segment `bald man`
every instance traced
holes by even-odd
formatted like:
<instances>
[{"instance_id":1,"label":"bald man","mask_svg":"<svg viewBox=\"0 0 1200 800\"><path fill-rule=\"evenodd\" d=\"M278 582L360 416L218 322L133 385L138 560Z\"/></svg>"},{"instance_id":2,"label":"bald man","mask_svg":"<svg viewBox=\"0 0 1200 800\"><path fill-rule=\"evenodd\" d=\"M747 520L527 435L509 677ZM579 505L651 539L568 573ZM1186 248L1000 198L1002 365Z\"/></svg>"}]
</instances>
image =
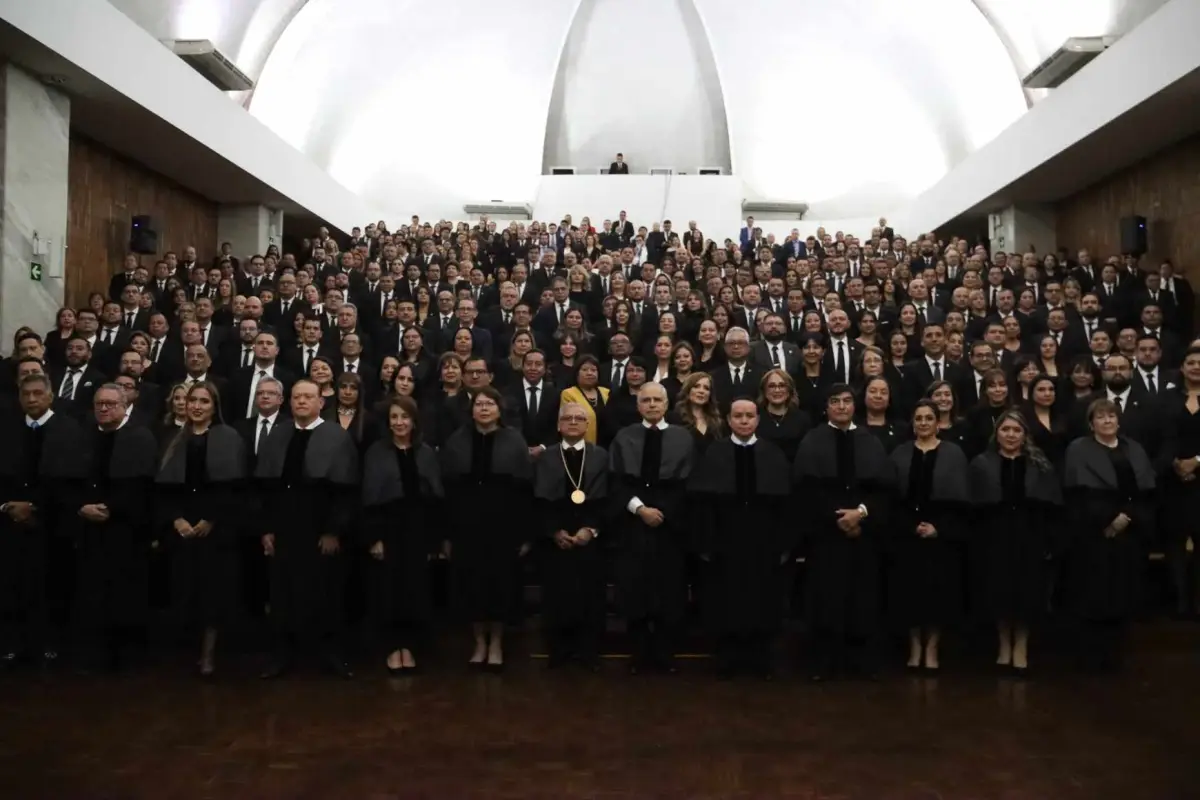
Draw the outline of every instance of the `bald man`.
<instances>
[{"instance_id":1,"label":"bald man","mask_svg":"<svg viewBox=\"0 0 1200 800\"><path fill-rule=\"evenodd\" d=\"M692 438L685 429L666 424L667 392L660 383L644 383L638 394L637 407L642 420L617 432L610 451L611 490L618 519L619 553L617 563L618 592L628 626L632 648L629 670L633 675L653 667L669 673L677 672L674 655L677 634L684 617L687 592L685 557L687 552L686 483L691 473L694 456Z\"/></svg>"}]
</instances>

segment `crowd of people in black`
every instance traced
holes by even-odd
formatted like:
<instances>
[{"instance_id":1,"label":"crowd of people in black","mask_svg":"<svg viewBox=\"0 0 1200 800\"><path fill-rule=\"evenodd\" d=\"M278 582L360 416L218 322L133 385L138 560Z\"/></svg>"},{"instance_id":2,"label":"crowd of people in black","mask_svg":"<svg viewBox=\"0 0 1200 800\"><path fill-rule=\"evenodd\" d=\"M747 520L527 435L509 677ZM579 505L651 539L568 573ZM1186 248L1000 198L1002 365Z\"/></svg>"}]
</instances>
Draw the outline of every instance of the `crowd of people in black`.
<instances>
[{"instance_id":1,"label":"crowd of people in black","mask_svg":"<svg viewBox=\"0 0 1200 800\"><path fill-rule=\"evenodd\" d=\"M721 676L742 670L768 675L795 563L804 562L803 605L815 678L878 669L881 635L893 627L908 637L908 668L937 672L941 634L972 618L995 626L998 667L1010 676L1028 673L1030 632L1052 611L1070 618L1084 666L1116 666L1126 626L1139 609L1148 550L1165 550L1178 614L1200 611L1191 536L1200 452L1200 342L1193 342L1193 290L1167 261L1155 268L1136 257L993 252L960 238L897 237L883 218L867 238L822 230L777 241L747 220L737 239L711 240L691 222L680 235L668 221L637 229L624 213L602 223L423 223L416 217L392 233L381 220L339 243L324 229L293 252L235 258L228 243L211 263L198 263L194 247L144 266L135 254L83 308L63 308L47 334L22 328L1 372L7 448L0 458L0 665L56 660L61 647L83 666L112 666L146 617L148 585L168 572L172 618L202 634L200 673L213 674L218 634L244 606L266 610L273 636L265 678L282 675L299 652L317 653L336 674L351 675L342 653L347 594L361 593L385 645L389 672L414 671L433 634L431 563L448 563L453 610L473 631L472 666L503 669L505 628L519 612L520 573L536 562L549 664L598 665L610 577L631 639L630 671L672 670L690 600L697 599Z\"/></svg>"}]
</instances>

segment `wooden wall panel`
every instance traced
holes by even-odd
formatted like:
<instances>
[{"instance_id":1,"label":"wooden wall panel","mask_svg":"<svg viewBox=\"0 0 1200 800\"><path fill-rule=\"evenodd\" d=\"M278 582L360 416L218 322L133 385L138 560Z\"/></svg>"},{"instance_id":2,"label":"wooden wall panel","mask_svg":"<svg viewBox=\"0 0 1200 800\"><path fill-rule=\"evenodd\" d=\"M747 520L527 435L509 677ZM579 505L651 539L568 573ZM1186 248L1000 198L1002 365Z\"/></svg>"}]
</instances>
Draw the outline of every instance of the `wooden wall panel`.
<instances>
[{"instance_id":1,"label":"wooden wall panel","mask_svg":"<svg viewBox=\"0 0 1200 800\"><path fill-rule=\"evenodd\" d=\"M120 268L127 250L132 215L144 214L152 216L157 227L159 254L169 251L181 252L188 245L196 247L198 260L203 263L212 259L218 251L217 204L124 157L101 145L71 132L69 155L69 207L65 286L67 303L76 307L85 302L89 292L105 290L111 275ZM142 263L152 268L156 257L144 254Z\"/></svg>"},{"instance_id":2,"label":"wooden wall panel","mask_svg":"<svg viewBox=\"0 0 1200 800\"><path fill-rule=\"evenodd\" d=\"M1057 207L1057 243L1073 252L1085 246L1095 255L1106 257L1120 252L1120 218L1139 214L1147 218L1149 252L1143 266L1168 258L1196 285L1200 280L1200 135L1196 135L1162 151L1061 201Z\"/></svg>"}]
</instances>

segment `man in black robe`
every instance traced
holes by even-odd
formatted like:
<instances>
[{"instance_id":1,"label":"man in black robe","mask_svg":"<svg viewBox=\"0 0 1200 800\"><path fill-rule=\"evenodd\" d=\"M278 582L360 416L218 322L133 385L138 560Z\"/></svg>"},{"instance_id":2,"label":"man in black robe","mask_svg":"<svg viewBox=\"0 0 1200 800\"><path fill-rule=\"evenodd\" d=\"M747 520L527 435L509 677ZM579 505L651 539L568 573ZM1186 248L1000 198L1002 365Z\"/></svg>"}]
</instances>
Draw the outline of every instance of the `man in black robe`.
<instances>
[{"instance_id":1,"label":"man in black robe","mask_svg":"<svg viewBox=\"0 0 1200 800\"><path fill-rule=\"evenodd\" d=\"M668 425L664 419L668 404L666 391L659 383L644 383L638 394L638 409L643 422L623 428L613 440L610 455L610 489L618 522L615 528L618 539L617 582L632 644L631 674L653 665L670 673L676 672L674 653L677 632L685 613L687 589L685 559L687 551L686 483L691 472L694 457L692 436L682 427Z\"/></svg>"},{"instance_id":2,"label":"man in black robe","mask_svg":"<svg viewBox=\"0 0 1200 800\"><path fill-rule=\"evenodd\" d=\"M729 678L741 669L770 679L770 643L781 619L783 566L795 545L792 528L786 524L785 505L790 492L787 461L776 444L756 438L760 413L752 400L734 400L728 418L732 437L712 443L698 464L689 484L694 500L696 547L705 563L705 616L716 641L718 677Z\"/></svg>"},{"instance_id":3,"label":"man in black robe","mask_svg":"<svg viewBox=\"0 0 1200 800\"><path fill-rule=\"evenodd\" d=\"M535 462L534 493L546 539L542 561L543 621L551 669L559 667L574 656L587 668L596 671L599 666L599 641L604 628L605 610L605 577L603 552L597 540L606 508L609 458L605 450L584 441L589 417L586 409L575 403L568 403L558 409L558 429L562 439Z\"/></svg>"},{"instance_id":4,"label":"man in black robe","mask_svg":"<svg viewBox=\"0 0 1200 800\"><path fill-rule=\"evenodd\" d=\"M298 643L320 652L330 670L345 679L353 676L340 654L340 635L343 624L343 547L349 545L356 496L357 452L349 434L336 424L325 424L320 415L322 403L316 383L301 379L292 388L290 405L293 423L278 426L259 449L255 475L262 495L259 524L264 553L270 560L270 618L277 635L275 658L262 675L265 680L278 677L288 670L293 649Z\"/></svg>"},{"instance_id":5,"label":"man in black robe","mask_svg":"<svg viewBox=\"0 0 1200 800\"><path fill-rule=\"evenodd\" d=\"M31 374L20 380L19 397L24 416L6 423L0 451L0 669L13 665L25 654L49 664L58 658L59 638L70 607L72 554L69 525L63 523L71 518L75 509L64 508L64 492L71 482L80 478L86 465L83 433L74 417L51 410L54 397L51 383L45 375Z\"/></svg>"},{"instance_id":6,"label":"man in black robe","mask_svg":"<svg viewBox=\"0 0 1200 800\"><path fill-rule=\"evenodd\" d=\"M887 500L892 482L892 467L882 444L864 428L854 425L855 399L851 388L845 384L833 384L825 402L828 424L816 427L806 435L797 452L793 473L800 505L795 516L807 522L807 608L815 652L813 679L817 681L846 666L855 666L868 677L875 677L875 648L879 614L880 555L886 530Z\"/></svg>"},{"instance_id":7,"label":"man in black robe","mask_svg":"<svg viewBox=\"0 0 1200 800\"><path fill-rule=\"evenodd\" d=\"M93 395L94 418L98 427L90 435L88 467L79 484L79 492L72 500L78 521L76 541L76 627L79 638L81 660L114 668L118 665L121 649L144 619L147 594L147 568L149 509L155 469L156 441L148 428L130 423L126 410L126 392L117 384L103 384Z\"/></svg>"}]
</instances>

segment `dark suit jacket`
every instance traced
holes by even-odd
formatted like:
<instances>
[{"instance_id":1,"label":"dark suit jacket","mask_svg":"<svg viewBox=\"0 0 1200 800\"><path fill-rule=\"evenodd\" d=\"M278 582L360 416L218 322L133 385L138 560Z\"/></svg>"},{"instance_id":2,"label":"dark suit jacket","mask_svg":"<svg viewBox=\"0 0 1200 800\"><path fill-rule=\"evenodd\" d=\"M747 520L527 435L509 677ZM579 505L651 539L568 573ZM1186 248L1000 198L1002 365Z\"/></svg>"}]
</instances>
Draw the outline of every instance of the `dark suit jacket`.
<instances>
[{"instance_id":1,"label":"dark suit jacket","mask_svg":"<svg viewBox=\"0 0 1200 800\"><path fill-rule=\"evenodd\" d=\"M538 404L537 413L532 418L529 414L528 399L523 376L518 376L504 391L503 414L507 425L520 431L524 437L528 446L544 445L548 447L559 439L557 429L561 390L547 378L542 380L542 390L537 396Z\"/></svg>"},{"instance_id":2,"label":"dark suit jacket","mask_svg":"<svg viewBox=\"0 0 1200 800\"><path fill-rule=\"evenodd\" d=\"M555 304L538 311L531 322L531 328L535 331L548 338L552 336L559 326L558 309ZM586 319L587 309L579 303L572 301L568 301L568 310L575 309L579 310Z\"/></svg>"},{"instance_id":3,"label":"dark suit jacket","mask_svg":"<svg viewBox=\"0 0 1200 800\"><path fill-rule=\"evenodd\" d=\"M912 408L918 400L922 398L934 379L927 358L924 357L907 362L903 367L904 385L904 401L906 410ZM959 385L962 380L963 367L948 360L944 360L944 366L942 378L953 386ZM959 405L960 410L965 408L960 400Z\"/></svg>"},{"instance_id":4,"label":"dark suit jacket","mask_svg":"<svg viewBox=\"0 0 1200 800\"><path fill-rule=\"evenodd\" d=\"M617 162L615 161L610 163L609 174L629 174L629 168L627 162Z\"/></svg>"},{"instance_id":5,"label":"dark suit jacket","mask_svg":"<svg viewBox=\"0 0 1200 800\"><path fill-rule=\"evenodd\" d=\"M841 381L841 376L835 372L835 355L836 348L830 339L826 344L825 352L823 357L821 370L822 374L830 377L831 382L835 383ZM857 365L863 348L861 344L847 334L846 339L848 363L846 367L852 379L855 374Z\"/></svg>"},{"instance_id":6,"label":"dark suit jacket","mask_svg":"<svg viewBox=\"0 0 1200 800\"><path fill-rule=\"evenodd\" d=\"M77 377L72 399L59 398L59 390L66 374L66 367L60 368L51 373L51 389L56 399L54 408L81 420L92 412L92 399L97 389L108 381L107 375L90 362Z\"/></svg>"},{"instance_id":7,"label":"dark suit jacket","mask_svg":"<svg viewBox=\"0 0 1200 800\"><path fill-rule=\"evenodd\" d=\"M795 376L801 367L801 354L799 348L791 342L784 340L779 343L781 362L781 367L790 375ZM772 361L771 352L768 342L758 340L751 345L751 359L764 374L775 367Z\"/></svg>"},{"instance_id":8,"label":"dark suit jacket","mask_svg":"<svg viewBox=\"0 0 1200 800\"><path fill-rule=\"evenodd\" d=\"M635 229L633 223L627 219L623 224L619 219L614 221L611 230L614 235L618 237L622 245L626 245L630 243L635 235Z\"/></svg>"},{"instance_id":9,"label":"dark suit jacket","mask_svg":"<svg viewBox=\"0 0 1200 800\"><path fill-rule=\"evenodd\" d=\"M472 354L484 358L490 364L493 360L494 351L491 331L477 323L472 329ZM440 332L440 342L438 352L445 352L453 348L453 339L461 325Z\"/></svg>"},{"instance_id":10,"label":"dark suit jacket","mask_svg":"<svg viewBox=\"0 0 1200 800\"><path fill-rule=\"evenodd\" d=\"M257 367L253 366L235 370L229 377L224 395L224 414L227 422L235 421L244 419L251 401L250 390ZM277 362L273 371L274 378L283 383L285 406L291 390L297 376Z\"/></svg>"},{"instance_id":11,"label":"dark suit jacket","mask_svg":"<svg viewBox=\"0 0 1200 800\"><path fill-rule=\"evenodd\" d=\"M1131 387L1127 401L1121 413L1120 426L1120 434L1136 441L1143 446L1151 460L1155 458L1162 443L1162 404L1159 399L1146 394L1135 379ZM1087 409L1094 400L1108 397L1107 390L1102 390L1080 400L1075 405L1070 423L1070 430L1074 438L1090 435L1086 415Z\"/></svg>"},{"instance_id":12,"label":"dark suit jacket","mask_svg":"<svg viewBox=\"0 0 1200 800\"><path fill-rule=\"evenodd\" d=\"M763 371L752 359L747 359L743 369L742 378L740 386L734 386L730 367L727 362L710 372L713 388L713 393L723 416L728 414L733 401L739 399L746 399L757 400L758 393Z\"/></svg>"}]
</instances>

